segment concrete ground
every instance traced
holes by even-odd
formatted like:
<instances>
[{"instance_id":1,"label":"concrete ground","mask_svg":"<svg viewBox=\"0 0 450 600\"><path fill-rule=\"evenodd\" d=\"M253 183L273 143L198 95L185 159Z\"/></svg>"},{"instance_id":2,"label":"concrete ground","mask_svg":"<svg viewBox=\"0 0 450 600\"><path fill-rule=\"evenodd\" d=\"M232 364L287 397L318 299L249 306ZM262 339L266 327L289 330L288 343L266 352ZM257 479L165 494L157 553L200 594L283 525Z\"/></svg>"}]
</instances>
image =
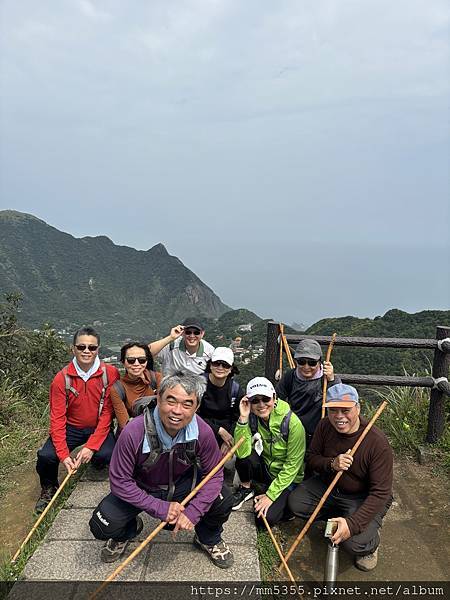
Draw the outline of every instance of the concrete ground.
<instances>
[{"instance_id":1,"label":"concrete ground","mask_svg":"<svg viewBox=\"0 0 450 600\"><path fill-rule=\"evenodd\" d=\"M450 555L448 550L450 514L450 499L446 480L439 480L432 473L430 468L403 460L396 460L394 475L394 502L384 521L378 566L372 573L363 573L354 567L351 559L344 552L340 551L339 582L440 582L449 580ZM93 509L109 490L108 481L99 481L88 471L68 500L50 529L44 542L29 561L24 572L25 582L37 582L31 597L48 599L48 583L53 582L51 597L76 599L86 597L107 577L114 571L116 564L105 564L100 561L100 550L103 543L93 539L88 527L88 521ZM224 570L215 567L204 553L192 546L193 533L182 532L174 542L170 532L162 531L120 575L117 580L128 583L126 598L135 596L149 598L147 586L143 591L139 586L147 582L163 582L163 588L154 583L152 598L162 599L168 597L166 585L170 585L170 598L177 598L175 582L216 582L221 585L237 582L260 581L260 570L256 545L256 531L249 501L238 511L233 512L225 528L224 538L231 546L236 561L232 568ZM321 524L315 524L289 561L289 565L297 582L310 581L322 582L326 552L326 545ZM303 521L295 520L275 527L282 538L285 552L300 531ZM137 541L130 544L127 555L152 531L157 522L143 513L145 526ZM122 588L109 586L108 598L125 598ZM29 587L22 596L17 586L12 598L30 598ZM193 598L197 593L183 589L178 597ZM95 582L86 593L81 582ZM275 575L274 580L285 580L284 576Z\"/></svg>"}]
</instances>

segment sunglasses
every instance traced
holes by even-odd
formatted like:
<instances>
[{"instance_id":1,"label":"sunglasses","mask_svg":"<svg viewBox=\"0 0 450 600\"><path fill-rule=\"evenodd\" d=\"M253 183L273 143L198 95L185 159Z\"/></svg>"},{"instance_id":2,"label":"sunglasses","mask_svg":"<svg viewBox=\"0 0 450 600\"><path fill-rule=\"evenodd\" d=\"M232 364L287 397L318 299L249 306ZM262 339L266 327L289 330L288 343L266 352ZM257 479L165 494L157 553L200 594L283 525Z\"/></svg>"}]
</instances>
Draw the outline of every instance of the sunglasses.
<instances>
[{"instance_id":1,"label":"sunglasses","mask_svg":"<svg viewBox=\"0 0 450 600\"><path fill-rule=\"evenodd\" d=\"M250 399L250 403L253 405L260 404L258 403L262 402L265 404L271 402L272 398L271 398L264 396L256 396Z\"/></svg>"},{"instance_id":2,"label":"sunglasses","mask_svg":"<svg viewBox=\"0 0 450 600\"><path fill-rule=\"evenodd\" d=\"M320 361L318 360L302 358L296 359L296 361L299 366L305 366L306 364L311 367L315 367Z\"/></svg>"},{"instance_id":3,"label":"sunglasses","mask_svg":"<svg viewBox=\"0 0 450 600\"><path fill-rule=\"evenodd\" d=\"M224 361L220 361L219 359L219 361L215 361L210 364L215 367L221 367L225 369L231 369L231 365L230 365Z\"/></svg>"},{"instance_id":4,"label":"sunglasses","mask_svg":"<svg viewBox=\"0 0 450 600\"><path fill-rule=\"evenodd\" d=\"M200 335L201 331L198 329L188 329L184 331L185 335L190 336L190 335L194 335L196 336Z\"/></svg>"},{"instance_id":5,"label":"sunglasses","mask_svg":"<svg viewBox=\"0 0 450 600\"><path fill-rule=\"evenodd\" d=\"M125 357L125 360L130 364L135 364L137 360L138 362L138 363L142 365L146 363L147 362L147 358L145 357Z\"/></svg>"},{"instance_id":6,"label":"sunglasses","mask_svg":"<svg viewBox=\"0 0 450 600\"><path fill-rule=\"evenodd\" d=\"M75 347L78 351L84 351L87 349L91 352L95 352L98 348L100 346L91 344L90 345L82 344L76 344Z\"/></svg>"}]
</instances>

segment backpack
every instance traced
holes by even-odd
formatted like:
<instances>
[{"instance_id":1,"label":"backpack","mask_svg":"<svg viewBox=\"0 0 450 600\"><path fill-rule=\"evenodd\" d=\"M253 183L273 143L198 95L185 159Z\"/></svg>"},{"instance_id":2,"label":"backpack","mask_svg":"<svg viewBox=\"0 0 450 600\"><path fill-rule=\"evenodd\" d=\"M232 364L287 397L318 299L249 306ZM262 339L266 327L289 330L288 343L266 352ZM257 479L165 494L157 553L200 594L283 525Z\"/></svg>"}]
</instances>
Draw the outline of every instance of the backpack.
<instances>
[{"instance_id":1,"label":"backpack","mask_svg":"<svg viewBox=\"0 0 450 600\"><path fill-rule=\"evenodd\" d=\"M281 438L287 443L289 435L289 429L290 419L292 414L292 410L289 410L283 418L280 427L280 434L276 437L271 439L271 444L278 442ZM253 413L249 413L249 424L252 436L253 437L258 431L258 417Z\"/></svg>"},{"instance_id":2,"label":"backpack","mask_svg":"<svg viewBox=\"0 0 450 600\"><path fill-rule=\"evenodd\" d=\"M62 371L64 376L65 384L66 406L66 411L69 403L69 392L75 395L74 396L78 397L78 393L72 385L72 377L68 373L68 368L69 367L65 366ZM102 383L103 385L99 404L98 417L100 417L103 408L104 402L105 397L108 385L108 379L106 367L104 363L100 364L102 371Z\"/></svg>"},{"instance_id":3,"label":"backpack","mask_svg":"<svg viewBox=\"0 0 450 600\"><path fill-rule=\"evenodd\" d=\"M144 417L144 437L142 447L146 439L151 451L148 456L140 466L140 469L147 469L152 467L158 460L163 451L156 429L154 418L154 411L156 404L156 396L143 397L138 400L139 404L135 415L143 413ZM192 440L182 444L178 444L169 451L169 481L167 501L171 501L175 488L175 483L173 477L173 456L176 447L178 460L187 464L193 466L193 475L191 487L191 491L194 489L197 479L199 463L195 450L197 440Z\"/></svg>"}]
</instances>

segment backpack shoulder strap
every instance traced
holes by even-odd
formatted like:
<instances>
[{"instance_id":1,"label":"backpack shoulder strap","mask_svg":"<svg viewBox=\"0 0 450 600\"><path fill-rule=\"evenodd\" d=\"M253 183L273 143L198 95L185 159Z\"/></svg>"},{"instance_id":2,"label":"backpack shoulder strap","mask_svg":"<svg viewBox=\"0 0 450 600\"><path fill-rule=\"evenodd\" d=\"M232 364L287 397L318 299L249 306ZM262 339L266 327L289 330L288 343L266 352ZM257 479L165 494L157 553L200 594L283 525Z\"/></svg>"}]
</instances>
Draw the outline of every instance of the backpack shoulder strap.
<instances>
[{"instance_id":1,"label":"backpack shoulder strap","mask_svg":"<svg viewBox=\"0 0 450 600\"><path fill-rule=\"evenodd\" d=\"M102 375L102 390L99 404L98 417L100 417L103 408L104 402L105 397L108 385L108 378L106 366L104 363L101 363Z\"/></svg>"},{"instance_id":2,"label":"backpack shoulder strap","mask_svg":"<svg viewBox=\"0 0 450 600\"><path fill-rule=\"evenodd\" d=\"M280 427L280 431L281 435L285 442L289 441L288 440L289 434L289 426L292 413L292 410L289 410L289 411L284 417L281 423Z\"/></svg>"},{"instance_id":3,"label":"backpack shoulder strap","mask_svg":"<svg viewBox=\"0 0 450 600\"><path fill-rule=\"evenodd\" d=\"M126 397L126 393L125 389L121 380L117 380L113 385L113 389L118 393L122 401L125 403Z\"/></svg>"},{"instance_id":4,"label":"backpack shoulder strap","mask_svg":"<svg viewBox=\"0 0 450 600\"><path fill-rule=\"evenodd\" d=\"M150 447L150 451L149 455L144 462L142 466L148 467L153 465L158 459L161 452L161 445L156 430L153 414L154 408L146 407L144 410L144 438L146 438L147 442Z\"/></svg>"},{"instance_id":5,"label":"backpack shoulder strap","mask_svg":"<svg viewBox=\"0 0 450 600\"><path fill-rule=\"evenodd\" d=\"M232 379L231 386L230 385L231 399L231 408L235 405L237 397L238 397L240 386L238 382L236 380Z\"/></svg>"},{"instance_id":6,"label":"backpack shoulder strap","mask_svg":"<svg viewBox=\"0 0 450 600\"><path fill-rule=\"evenodd\" d=\"M64 377L65 385L66 407L66 409L69 403L69 392L73 393L75 396L79 396L77 391L72 385L72 378L68 373L68 368L67 366L62 369L62 370Z\"/></svg>"}]
</instances>

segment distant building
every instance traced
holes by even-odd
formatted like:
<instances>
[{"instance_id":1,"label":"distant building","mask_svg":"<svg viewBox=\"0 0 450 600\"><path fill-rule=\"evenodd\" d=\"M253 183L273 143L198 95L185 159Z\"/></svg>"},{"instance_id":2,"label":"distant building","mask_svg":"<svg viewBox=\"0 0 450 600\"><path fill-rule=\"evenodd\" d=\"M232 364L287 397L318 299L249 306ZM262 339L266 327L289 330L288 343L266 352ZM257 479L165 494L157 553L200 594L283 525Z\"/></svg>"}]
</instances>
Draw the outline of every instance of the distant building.
<instances>
[{"instance_id":1,"label":"distant building","mask_svg":"<svg viewBox=\"0 0 450 600\"><path fill-rule=\"evenodd\" d=\"M246 324L243 324L239 326L238 327L238 331L245 332L251 332L252 330L252 324L250 323Z\"/></svg>"}]
</instances>

